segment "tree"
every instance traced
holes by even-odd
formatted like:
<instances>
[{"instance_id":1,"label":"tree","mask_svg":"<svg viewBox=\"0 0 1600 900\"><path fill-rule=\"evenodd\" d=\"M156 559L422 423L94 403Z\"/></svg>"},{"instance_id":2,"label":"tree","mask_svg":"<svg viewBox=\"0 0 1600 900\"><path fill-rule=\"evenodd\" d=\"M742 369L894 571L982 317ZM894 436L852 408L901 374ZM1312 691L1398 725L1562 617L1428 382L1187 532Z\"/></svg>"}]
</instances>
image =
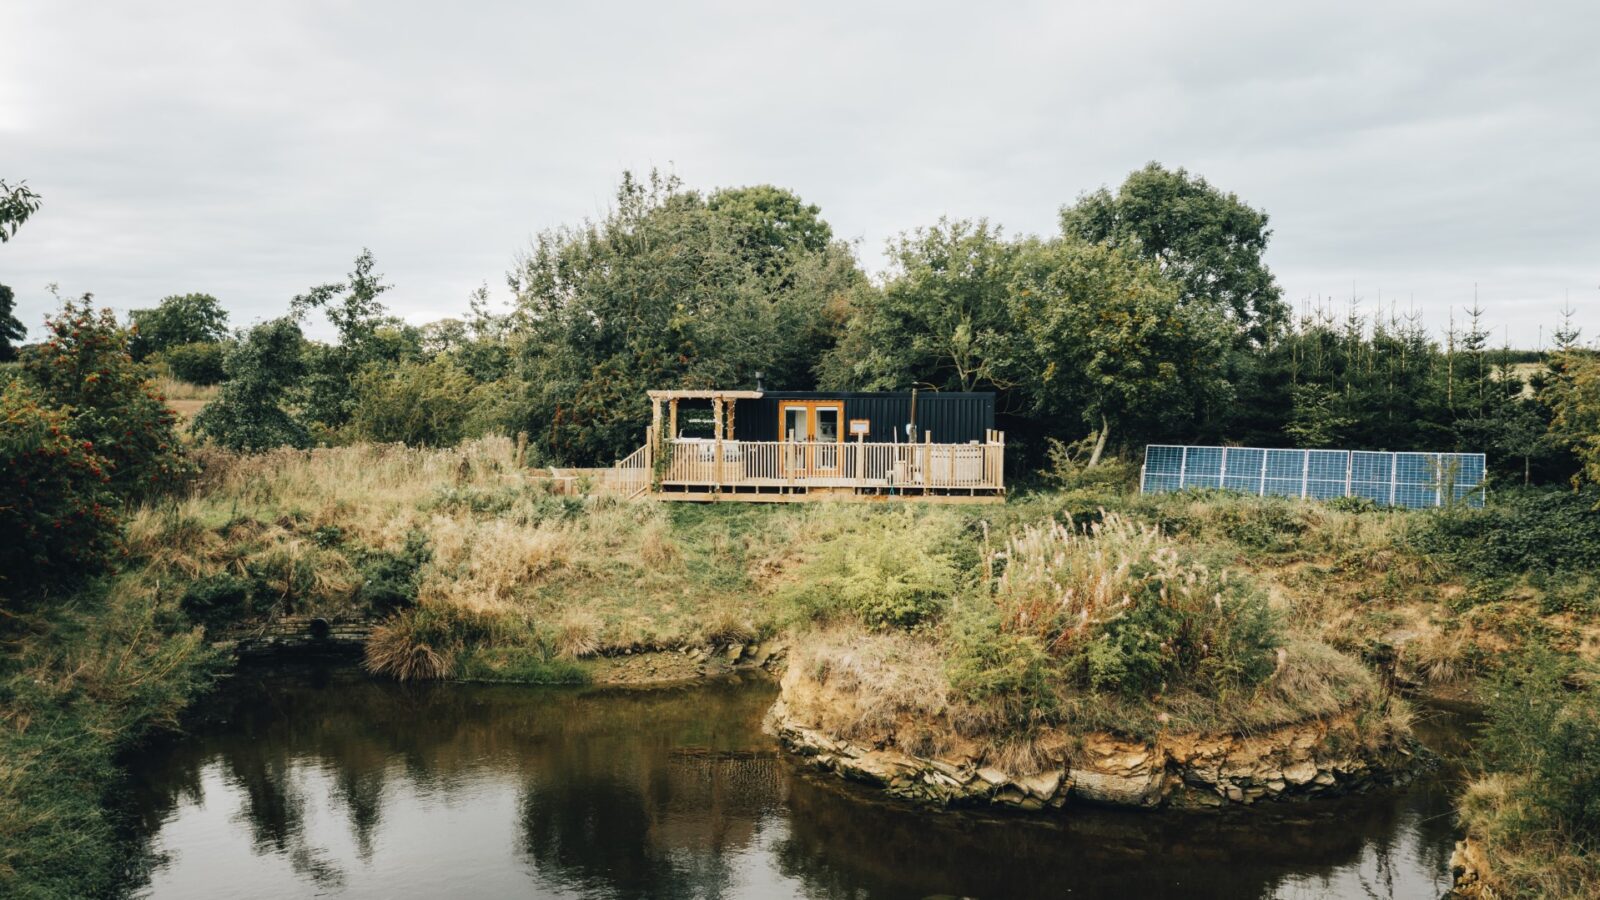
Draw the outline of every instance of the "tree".
<instances>
[{"instance_id":1,"label":"tree","mask_svg":"<svg viewBox=\"0 0 1600 900\"><path fill-rule=\"evenodd\" d=\"M1125 248L1157 263L1162 273L1178 284L1184 304L1198 304L1231 317L1240 338L1261 346L1288 321L1288 310L1281 301L1281 290L1262 259L1269 237L1268 216L1184 170L1169 170L1154 162L1130 174L1115 194L1104 188L1084 196L1060 212L1063 234Z\"/></svg>"},{"instance_id":2,"label":"tree","mask_svg":"<svg viewBox=\"0 0 1600 900\"><path fill-rule=\"evenodd\" d=\"M831 388L865 390L901 390L912 387L934 390L970 391L982 388L1004 390L1016 385L1021 341L1010 298L1019 247L986 222L941 220L937 225L902 236L890 244L892 266L881 289L859 291L847 335L822 366L823 384Z\"/></svg>"},{"instance_id":3,"label":"tree","mask_svg":"<svg viewBox=\"0 0 1600 900\"><path fill-rule=\"evenodd\" d=\"M1558 355L1551 363L1556 375L1546 390L1553 414L1550 429L1551 437L1560 445L1570 449L1581 467L1580 472L1572 478L1575 487L1583 479L1600 484L1600 359L1577 348Z\"/></svg>"},{"instance_id":4,"label":"tree","mask_svg":"<svg viewBox=\"0 0 1600 900\"><path fill-rule=\"evenodd\" d=\"M152 355L181 345L222 342L228 338L228 316L216 298L207 294L191 293L165 297L155 308L134 310L128 314L133 333L129 348L135 359L141 361Z\"/></svg>"},{"instance_id":5,"label":"tree","mask_svg":"<svg viewBox=\"0 0 1600 900\"><path fill-rule=\"evenodd\" d=\"M447 356L425 362L404 362L392 367L370 366L359 375L355 384L358 401L351 425L363 439L384 442L401 442L415 446L452 446L468 435L468 424L475 410L475 395L494 386L482 386Z\"/></svg>"},{"instance_id":6,"label":"tree","mask_svg":"<svg viewBox=\"0 0 1600 900\"><path fill-rule=\"evenodd\" d=\"M510 339L522 349L517 372L527 389L521 421L554 460L584 464L607 463L635 449L648 416L647 388L753 386L759 372L768 384L799 390L812 385L812 367L834 341L843 306L838 300L862 280L846 247L833 242L817 247L825 226L808 222L809 207L774 189L720 192L717 208L672 177L653 173L644 181L625 173L613 208L602 220L542 233L507 278L517 298Z\"/></svg>"},{"instance_id":7,"label":"tree","mask_svg":"<svg viewBox=\"0 0 1600 900\"><path fill-rule=\"evenodd\" d=\"M25 181L12 186L0 178L0 243L8 242L14 236L21 225L41 208L41 199L39 195L27 186Z\"/></svg>"},{"instance_id":8,"label":"tree","mask_svg":"<svg viewBox=\"0 0 1600 900\"><path fill-rule=\"evenodd\" d=\"M1036 413L1049 417L1077 416L1097 432L1089 467L1097 465L1112 432L1136 434L1168 433L1203 418L1203 408L1223 401L1231 391L1222 362L1228 346L1228 327L1220 315L1199 305L1183 303L1176 289L1157 269L1127 250L1073 240L1029 243L1012 286L1016 304L1011 316L1027 336L1030 356L1028 389Z\"/></svg>"},{"instance_id":9,"label":"tree","mask_svg":"<svg viewBox=\"0 0 1600 900\"><path fill-rule=\"evenodd\" d=\"M376 271L372 251L364 248L357 258L347 281L316 286L291 301L291 314L297 318L314 309L322 310L339 335L337 345L310 348L306 354L306 375L301 384L301 403L306 418L331 430L347 423L354 411L353 382L363 367L375 362L396 360L407 342L395 339L406 325L390 315L379 297L391 288Z\"/></svg>"},{"instance_id":10,"label":"tree","mask_svg":"<svg viewBox=\"0 0 1600 900\"><path fill-rule=\"evenodd\" d=\"M0 362L8 362L17 358L16 346L26 335L26 329L14 315L14 291L9 287L0 283Z\"/></svg>"},{"instance_id":11,"label":"tree","mask_svg":"<svg viewBox=\"0 0 1600 900\"><path fill-rule=\"evenodd\" d=\"M303 374L302 347L304 339L295 317L283 317L253 327L229 353L224 364L227 378L217 399L208 404L197 416L194 423L194 432L230 449L257 451L282 446L304 447L310 444L309 432L297 418L285 409L285 401Z\"/></svg>"},{"instance_id":12,"label":"tree","mask_svg":"<svg viewBox=\"0 0 1600 900\"><path fill-rule=\"evenodd\" d=\"M59 314L47 320L48 339L23 360L23 374L38 390L44 404L66 411L70 434L108 462L111 488L124 498L142 498L172 488L192 472L176 433L177 415L167 407L150 382L148 368L134 361L128 351L129 334L120 327L110 309L94 310L90 293L75 301L68 299Z\"/></svg>"}]
</instances>

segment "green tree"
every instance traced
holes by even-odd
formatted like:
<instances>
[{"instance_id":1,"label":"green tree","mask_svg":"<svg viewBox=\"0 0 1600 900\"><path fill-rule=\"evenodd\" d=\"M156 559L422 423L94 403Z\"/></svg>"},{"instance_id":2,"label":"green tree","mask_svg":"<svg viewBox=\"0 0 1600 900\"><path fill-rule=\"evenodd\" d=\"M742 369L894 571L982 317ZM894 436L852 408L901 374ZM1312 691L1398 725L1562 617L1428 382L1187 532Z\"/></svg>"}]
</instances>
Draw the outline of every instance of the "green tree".
<instances>
[{"instance_id":1,"label":"green tree","mask_svg":"<svg viewBox=\"0 0 1600 900\"><path fill-rule=\"evenodd\" d=\"M375 262L370 249L361 250L346 281L316 286L293 299L290 312L297 318L314 309L321 309L338 334L338 342L330 346L313 346L306 351L306 374L300 385L302 408L307 419L330 430L346 425L355 409L353 382L366 364L399 359L405 348L417 342L408 338L404 323L390 315L379 297L391 288L375 270Z\"/></svg>"},{"instance_id":2,"label":"green tree","mask_svg":"<svg viewBox=\"0 0 1600 900\"><path fill-rule=\"evenodd\" d=\"M937 225L902 236L890 244L891 268L881 289L857 291L848 333L821 367L823 385L833 389L901 390L913 387L934 390L967 391L983 389L1008 390L1018 382L1022 348L1018 325L1014 318L1010 294L1020 247L984 222L941 220Z\"/></svg>"},{"instance_id":3,"label":"green tree","mask_svg":"<svg viewBox=\"0 0 1600 900\"><path fill-rule=\"evenodd\" d=\"M13 289L0 283L0 362L9 362L17 357L17 344L26 337L26 329L14 314L15 303Z\"/></svg>"},{"instance_id":4,"label":"green tree","mask_svg":"<svg viewBox=\"0 0 1600 900\"><path fill-rule=\"evenodd\" d=\"M151 355L185 344L222 342L228 337L228 316L216 298L207 294L192 293L165 297L155 308L134 310L128 314L133 334L130 343L130 350L136 360L142 361Z\"/></svg>"},{"instance_id":5,"label":"green tree","mask_svg":"<svg viewBox=\"0 0 1600 900\"><path fill-rule=\"evenodd\" d=\"M1097 435L1088 466L1096 466L1113 431L1129 437L1170 433L1202 419L1204 409L1228 399L1231 390L1223 363L1229 340L1228 326L1220 315L1200 305L1183 303L1175 287L1153 266L1127 250L1073 240L1031 243L1020 261L1013 287L1015 306L1012 315L1029 342L1029 391L1035 413L1048 418L1080 417Z\"/></svg>"},{"instance_id":6,"label":"green tree","mask_svg":"<svg viewBox=\"0 0 1600 900\"><path fill-rule=\"evenodd\" d=\"M752 386L759 371L767 384L800 390L812 385L812 366L832 344L844 306L840 299L862 280L846 247L833 242L813 250L822 228L803 224L807 208L763 189L719 194L718 209L674 178L653 173L643 181L625 173L614 207L603 220L541 234L509 276L516 298L511 339L522 349L517 372L527 389L521 421L556 461L605 464L636 448L648 417L647 388Z\"/></svg>"},{"instance_id":7,"label":"green tree","mask_svg":"<svg viewBox=\"0 0 1600 900\"><path fill-rule=\"evenodd\" d=\"M1240 337L1260 345L1269 340L1288 321L1288 310L1281 300L1281 290L1262 258L1271 234L1266 213L1248 206L1233 193L1226 193L1182 169L1169 170L1154 162L1130 174L1115 194L1104 188L1086 195L1060 212L1063 234L1126 248L1155 262L1163 273L1179 284L1182 301L1225 313L1232 319Z\"/></svg>"},{"instance_id":8,"label":"green tree","mask_svg":"<svg viewBox=\"0 0 1600 900\"><path fill-rule=\"evenodd\" d=\"M206 405L194 421L194 432L230 449L256 451L282 446L303 447L310 445L309 431L286 407L286 402L305 371L302 352L305 340L295 317L283 317L254 326L230 352L224 362L227 378L217 399Z\"/></svg>"},{"instance_id":9,"label":"green tree","mask_svg":"<svg viewBox=\"0 0 1600 900\"><path fill-rule=\"evenodd\" d=\"M67 412L70 434L108 462L111 487L122 497L139 498L172 488L192 472L176 434L176 416L155 392L148 368L134 361L128 351L129 336L109 309L94 310L90 293L77 301L66 300L60 313L47 320L48 339L23 360L23 374L38 390L45 404Z\"/></svg>"},{"instance_id":10,"label":"green tree","mask_svg":"<svg viewBox=\"0 0 1600 900\"><path fill-rule=\"evenodd\" d=\"M41 208L41 197L28 186L25 181L12 186L0 178L0 243L8 242L14 236L21 225Z\"/></svg>"}]
</instances>

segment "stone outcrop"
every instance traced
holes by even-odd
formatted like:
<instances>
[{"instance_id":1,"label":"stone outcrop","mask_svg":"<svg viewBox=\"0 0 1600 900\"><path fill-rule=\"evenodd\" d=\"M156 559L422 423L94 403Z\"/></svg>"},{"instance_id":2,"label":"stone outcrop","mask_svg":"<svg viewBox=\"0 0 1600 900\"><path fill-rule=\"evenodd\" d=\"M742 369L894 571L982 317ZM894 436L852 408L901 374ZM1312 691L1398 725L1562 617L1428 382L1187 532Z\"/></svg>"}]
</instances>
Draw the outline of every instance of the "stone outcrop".
<instances>
[{"instance_id":1,"label":"stone outcrop","mask_svg":"<svg viewBox=\"0 0 1600 900\"><path fill-rule=\"evenodd\" d=\"M1447 895L1452 900L1498 900L1502 895L1495 887L1484 846L1470 836L1456 843L1450 861L1453 880L1453 887Z\"/></svg>"},{"instance_id":2,"label":"stone outcrop","mask_svg":"<svg viewBox=\"0 0 1600 900\"><path fill-rule=\"evenodd\" d=\"M786 749L813 765L881 788L891 795L941 805L990 804L1028 810L1064 807L1071 800L1135 807L1185 806L1200 807L1255 803L1263 799L1347 792L1404 779L1411 756L1408 746L1394 742L1376 747L1363 737L1354 711L1249 735L1175 734L1144 743L1104 733L1047 736L1041 745L1061 748L1042 771L1010 773L988 761L983 748L966 744L940 758L918 755L898 746L892 728L869 739L845 740L794 714L782 696L767 715L766 726ZM794 686L786 679L786 694Z\"/></svg>"}]
</instances>

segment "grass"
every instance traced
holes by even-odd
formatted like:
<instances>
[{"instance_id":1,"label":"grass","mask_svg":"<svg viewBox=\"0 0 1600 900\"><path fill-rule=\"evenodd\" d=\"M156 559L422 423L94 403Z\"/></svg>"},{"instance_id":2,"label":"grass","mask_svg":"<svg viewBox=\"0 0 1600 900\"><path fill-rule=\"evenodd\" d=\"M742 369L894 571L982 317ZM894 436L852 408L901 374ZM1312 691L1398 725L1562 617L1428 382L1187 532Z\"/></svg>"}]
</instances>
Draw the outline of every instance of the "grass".
<instances>
[{"instance_id":1,"label":"grass","mask_svg":"<svg viewBox=\"0 0 1600 900\"><path fill-rule=\"evenodd\" d=\"M120 844L115 823L102 801L119 776L114 755L137 742L151 728L174 725L179 711L207 683L216 661L198 631L184 622L171 597L125 579L85 593L68 606L49 615L7 616L7 635L24 637L13 645L0 667L0 895L22 898L73 898L111 894L132 850Z\"/></svg>"}]
</instances>

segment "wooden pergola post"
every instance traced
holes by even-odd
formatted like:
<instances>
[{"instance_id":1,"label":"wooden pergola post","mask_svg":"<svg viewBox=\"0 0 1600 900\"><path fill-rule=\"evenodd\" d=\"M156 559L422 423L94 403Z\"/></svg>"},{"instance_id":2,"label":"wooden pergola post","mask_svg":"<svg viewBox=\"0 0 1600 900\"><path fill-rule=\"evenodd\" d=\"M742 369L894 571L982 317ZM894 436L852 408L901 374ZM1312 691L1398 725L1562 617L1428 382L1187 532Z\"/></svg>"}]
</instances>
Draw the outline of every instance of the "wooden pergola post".
<instances>
[{"instance_id":1,"label":"wooden pergola post","mask_svg":"<svg viewBox=\"0 0 1600 900\"><path fill-rule=\"evenodd\" d=\"M678 438L678 399L675 397L668 401L669 409L669 441L676 441Z\"/></svg>"},{"instance_id":2,"label":"wooden pergola post","mask_svg":"<svg viewBox=\"0 0 1600 900\"><path fill-rule=\"evenodd\" d=\"M714 473L716 489L719 494L723 479L723 444L724 434L723 399L719 396L712 399L715 438L714 445L715 460Z\"/></svg>"}]
</instances>

